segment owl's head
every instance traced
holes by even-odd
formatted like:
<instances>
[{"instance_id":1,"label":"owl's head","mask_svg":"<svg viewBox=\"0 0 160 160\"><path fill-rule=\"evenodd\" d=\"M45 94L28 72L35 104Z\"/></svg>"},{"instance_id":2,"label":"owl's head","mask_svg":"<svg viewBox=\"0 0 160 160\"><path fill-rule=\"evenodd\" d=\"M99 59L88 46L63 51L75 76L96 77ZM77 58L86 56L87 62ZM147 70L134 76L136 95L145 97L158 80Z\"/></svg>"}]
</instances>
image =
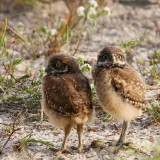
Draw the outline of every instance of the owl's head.
<instances>
[{"instance_id":1,"label":"owl's head","mask_svg":"<svg viewBox=\"0 0 160 160\"><path fill-rule=\"evenodd\" d=\"M45 70L48 76L49 74L54 75L56 76L68 73L76 73L81 72L79 68L79 66L77 62L72 56L64 54L59 53L55 53L57 54L52 55L49 60L48 64Z\"/></svg>"},{"instance_id":2,"label":"owl's head","mask_svg":"<svg viewBox=\"0 0 160 160\"><path fill-rule=\"evenodd\" d=\"M124 67L127 63L124 55L122 51L123 50L118 49L120 48L112 47L105 47L98 55L97 66L100 67L105 68L120 67Z\"/></svg>"}]
</instances>

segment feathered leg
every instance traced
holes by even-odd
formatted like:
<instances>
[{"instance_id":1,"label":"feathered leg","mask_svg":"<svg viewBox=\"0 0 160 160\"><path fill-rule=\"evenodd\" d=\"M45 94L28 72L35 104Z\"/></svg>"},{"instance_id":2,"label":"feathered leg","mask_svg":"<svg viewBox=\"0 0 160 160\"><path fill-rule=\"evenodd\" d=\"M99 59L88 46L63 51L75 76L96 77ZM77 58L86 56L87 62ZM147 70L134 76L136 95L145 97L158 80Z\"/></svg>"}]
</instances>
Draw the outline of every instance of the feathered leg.
<instances>
[{"instance_id":1,"label":"feathered leg","mask_svg":"<svg viewBox=\"0 0 160 160\"><path fill-rule=\"evenodd\" d=\"M83 149L82 140L83 128L83 124L79 124L78 126L77 124L77 130L79 143L78 148L79 153L81 153Z\"/></svg>"}]
</instances>

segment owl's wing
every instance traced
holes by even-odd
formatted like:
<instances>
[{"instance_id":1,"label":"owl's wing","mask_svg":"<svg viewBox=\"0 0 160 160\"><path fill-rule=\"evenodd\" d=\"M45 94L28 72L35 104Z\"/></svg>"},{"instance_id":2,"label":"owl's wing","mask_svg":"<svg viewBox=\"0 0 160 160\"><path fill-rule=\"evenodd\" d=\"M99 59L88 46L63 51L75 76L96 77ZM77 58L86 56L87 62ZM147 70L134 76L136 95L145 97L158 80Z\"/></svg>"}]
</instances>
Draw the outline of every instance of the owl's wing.
<instances>
[{"instance_id":1,"label":"owl's wing","mask_svg":"<svg viewBox=\"0 0 160 160\"><path fill-rule=\"evenodd\" d=\"M43 91L45 96L44 96L47 106L49 106L51 108L58 114L66 116L73 115L84 112L88 113L92 108L91 91L88 80L83 74L65 74L58 77L59 76L55 77L56 76L45 77L43 81Z\"/></svg>"},{"instance_id":2,"label":"owl's wing","mask_svg":"<svg viewBox=\"0 0 160 160\"><path fill-rule=\"evenodd\" d=\"M124 98L124 100L125 100L132 104L138 108L144 108L148 106L148 102L146 99L146 92L145 85L143 81L136 71L129 66L127 66L122 69L120 68L114 68L112 71L112 79L111 83L113 86L113 87L118 94Z\"/></svg>"}]
</instances>

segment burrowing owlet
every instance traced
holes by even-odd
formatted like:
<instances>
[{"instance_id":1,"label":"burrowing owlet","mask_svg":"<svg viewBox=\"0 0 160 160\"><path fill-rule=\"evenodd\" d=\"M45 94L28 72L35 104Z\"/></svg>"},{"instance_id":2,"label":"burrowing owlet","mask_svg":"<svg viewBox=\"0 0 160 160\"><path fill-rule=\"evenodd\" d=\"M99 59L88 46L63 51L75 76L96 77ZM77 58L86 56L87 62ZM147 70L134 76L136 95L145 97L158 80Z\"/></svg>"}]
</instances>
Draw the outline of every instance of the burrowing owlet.
<instances>
[{"instance_id":1,"label":"burrowing owlet","mask_svg":"<svg viewBox=\"0 0 160 160\"><path fill-rule=\"evenodd\" d=\"M91 96L91 91L89 83L87 77L83 75L76 60L72 57L68 55L64 54L54 54L49 60L48 65L46 69L46 75L43 79L42 90L43 94L42 99L42 106L46 114L49 118L51 122L54 126L64 128L65 135L62 147L60 151L56 153L57 155L62 153L66 151L66 142L72 127L77 126L78 137L79 141L78 149L80 153L83 148L82 143L82 139L83 125L91 121L93 114L93 110Z\"/></svg>"},{"instance_id":2,"label":"burrowing owlet","mask_svg":"<svg viewBox=\"0 0 160 160\"><path fill-rule=\"evenodd\" d=\"M123 53L120 49L113 47L105 47L98 55L97 63L93 68L92 73L97 94L100 104L104 110L116 118L123 121L123 125L121 134L119 139L116 145L117 147L115 148L114 153L115 153L122 147L125 142L125 139L128 126L130 121L134 118L141 115L142 113L142 109L148 106L148 102L146 98L146 92L145 85L139 74L128 64Z\"/></svg>"}]
</instances>

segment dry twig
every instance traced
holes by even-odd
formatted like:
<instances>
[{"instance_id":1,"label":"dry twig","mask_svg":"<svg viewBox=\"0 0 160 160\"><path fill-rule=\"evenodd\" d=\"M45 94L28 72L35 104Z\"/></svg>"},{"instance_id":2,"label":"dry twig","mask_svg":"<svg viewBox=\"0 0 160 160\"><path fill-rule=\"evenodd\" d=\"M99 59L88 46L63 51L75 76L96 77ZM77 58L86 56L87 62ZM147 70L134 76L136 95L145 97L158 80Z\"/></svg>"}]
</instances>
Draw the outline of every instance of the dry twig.
<instances>
[{"instance_id":1,"label":"dry twig","mask_svg":"<svg viewBox=\"0 0 160 160\"><path fill-rule=\"evenodd\" d=\"M12 124L11 123L12 127L12 131L6 141L2 147L2 149L6 146L11 137L16 131L20 129L20 128L15 129L15 124L16 122L19 118L24 112L24 110L21 110L15 118Z\"/></svg>"},{"instance_id":2,"label":"dry twig","mask_svg":"<svg viewBox=\"0 0 160 160\"><path fill-rule=\"evenodd\" d=\"M14 29L15 28L11 28L13 27L7 25L6 28L9 33L12 33L17 37L24 42L25 42L25 39L20 36ZM0 29L3 29L5 25L5 23L4 22L0 22Z\"/></svg>"}]
</instances>

